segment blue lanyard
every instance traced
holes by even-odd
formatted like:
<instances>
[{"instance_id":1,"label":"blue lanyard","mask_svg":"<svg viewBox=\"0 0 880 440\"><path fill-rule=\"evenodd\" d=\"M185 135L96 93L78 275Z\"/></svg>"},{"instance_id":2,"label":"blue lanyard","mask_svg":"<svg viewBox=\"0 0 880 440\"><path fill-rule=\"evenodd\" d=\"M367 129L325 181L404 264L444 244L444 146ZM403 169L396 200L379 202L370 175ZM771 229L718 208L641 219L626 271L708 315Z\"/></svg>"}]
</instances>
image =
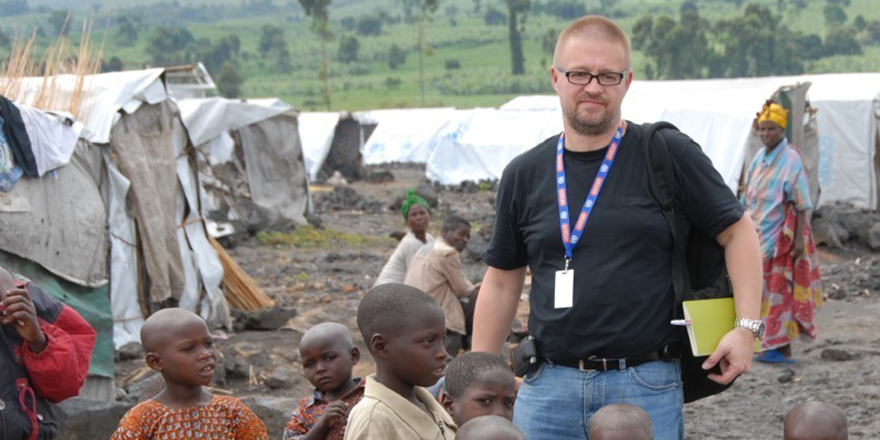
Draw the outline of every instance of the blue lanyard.
<instances>
[{"instance_id":1,"label":"blue lanyard","mask_svg":"<svg viewBox=\"0 0 880 440\"><path fill-rule=\"evenodd\" d=\"M560 135L557 146L556 164L557 178L557 204L558 204L562 238L565 249L566 259L566 271L572 256L572 252L579 241L604 183L612 165L618 150L622 136L623 126L621 122L614 136L592 185L573 231L571 227L567 196L567 185L563 160L564 148L564 133Z\"/></svg>"}]
</instances>

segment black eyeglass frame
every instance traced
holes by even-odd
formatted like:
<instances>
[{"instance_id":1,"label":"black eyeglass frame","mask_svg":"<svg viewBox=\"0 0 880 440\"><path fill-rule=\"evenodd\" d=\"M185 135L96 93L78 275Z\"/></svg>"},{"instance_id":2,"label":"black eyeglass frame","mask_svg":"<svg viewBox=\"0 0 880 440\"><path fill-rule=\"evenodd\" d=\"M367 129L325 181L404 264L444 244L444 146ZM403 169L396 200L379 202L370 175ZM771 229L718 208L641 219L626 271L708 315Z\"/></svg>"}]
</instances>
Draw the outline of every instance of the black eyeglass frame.
<instances>
[{"instance_id":1,"label":"black eyeglass frame","mask_svg":"<svg viewBox=\"0 0 880 440\"><path fill-rule=\"evenodd\" d=\"M598 74L593 74L589 72L579 71L567 71L558 66L554 66L557 71L565 76L567 81L572 84L575 85L585 86L590 84L595 79L600 86L615 86L621 84L625 76L629 69L625 69L621 72L602 72ZM573 74L580 74L590 76L586 82L582 83L572 81L571 76ZM614 75L617 79L612 83L604 83L601 77L605 75Z\"/></svg>"}]
</instances>

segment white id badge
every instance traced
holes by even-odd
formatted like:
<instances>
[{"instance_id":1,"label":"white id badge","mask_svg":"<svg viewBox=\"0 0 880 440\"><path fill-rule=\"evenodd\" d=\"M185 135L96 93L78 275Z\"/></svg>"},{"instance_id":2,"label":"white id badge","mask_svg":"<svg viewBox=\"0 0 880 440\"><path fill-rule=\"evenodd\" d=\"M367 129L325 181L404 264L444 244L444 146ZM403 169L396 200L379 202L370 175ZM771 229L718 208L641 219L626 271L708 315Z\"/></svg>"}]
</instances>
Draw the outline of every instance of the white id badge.
<instances>
[{"instance_id":1,"label":"white id badge","mask_svg":"<svg viewBox=\"0 0 880 440\"><path fill-rule=\"evenodd\" d=\"M571 308L573 305L573 291L574 269L569 269L566 271L556 271L555 286L554 305L556 309L567 308Z\"/></svg>"}]
</instances>

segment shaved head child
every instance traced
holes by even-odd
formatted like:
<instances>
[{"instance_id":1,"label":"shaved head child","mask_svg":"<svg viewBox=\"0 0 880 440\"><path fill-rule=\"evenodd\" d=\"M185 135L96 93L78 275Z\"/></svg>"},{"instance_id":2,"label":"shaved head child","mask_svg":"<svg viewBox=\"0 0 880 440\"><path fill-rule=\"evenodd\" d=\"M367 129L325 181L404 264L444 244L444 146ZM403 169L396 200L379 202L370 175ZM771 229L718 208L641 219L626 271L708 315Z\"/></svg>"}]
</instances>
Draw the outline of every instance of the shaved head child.
<instances>
[{"instance_id":1,"label":"shaved head child","mask_svg":"<svg viewBox=\"0 0 880 440\"><path fill-rule=\"evenodd\" d=\"M401 284L385 284L372 288L361 301L357 314L358 327L376 363L377 373L368 378L363 399L351 410L344 438L348 440L374 439L393 440L454 440L457 428L449 415L424 387L434 385L443 375L447 357L443 343L446 327L443 311L432 297L418 289Z\"/></svg>"},{"instance_id":2,"label":"shaved head child","mask_svg":"<svg viewBox=\"0 0 880 440\"><path fill-rule=\"evenodd\" d=\"M352 368L360 360L360 353L346 327L337 323L328 322L316 325L307 331L300 340L299 349L304 373L311 384L315 387L312 397L301 399L284 431L283 440L315 440L320 439L343 440L349 410L360 401L364 393L364 381L359 377L352 378Z\"/></svg>"},{"instance_id":3,"label":"shaved head child","mask_svg":"<svg viewBox=\"0 0 880 440\"><path fill-rule=\"evenodd\" d=\"M516 397L516 382L513 374L500 356L482 352L468 352L450 362L445 371L445 390L441 401L457 425L461 426L472 418L488 415L496 415L512 421L514 404Z\"/></svg>"},{"instance_id":4,"label":"shaved head child","mask_svg":"<svg viewBox=\"0 0 880 440\"><path fill-rule=\"evenodd\" d=\"M165 388L152 398L135 406L124 416L111 440L170 438L190 439L199 437L226 440L261 440L269 439L264 425L248 408L235 398L210 395L203 387L211 383L216 365L215 345L205 321L194 313L178 308L168 308L156 312L146 320L141 330L141 341L146 353L146 363L151 369L160 373L165 381Z\"/></svg>"},{"instance_id":5,"label":"shaved head child","mask_svg":"<svg viewBox=\"0 0 880 440\"><path fill-rule=\"evenodd\" d=\"M462 425L457 435L457 440L526 440L524 435L509 419L494 415L487 415L474 418Z\"/></svg>"},{"instance_id":6,"label":"shaved head child","mask_svg":"<svg viewBox=\"0 0 880 440\"><path fill-rule=\"evenodd\" d=\"M640 408L632 405L620 404L615 404L602 407L591 418L589 422L589 439L594 440L653 440L652 423L647 413Z\"/></svg>"},{"instance_id":7,"label":"shaved head child","mask_svg":"<svg viewBox=\"0 0 880 440\"><path fill-rule=\"evenodd\" d=\"M828 403L809 401L801 404L790 410L784 418L784 440L847 440L848 436L847 418L839 407Z\"/></svg>"}]
</instances>

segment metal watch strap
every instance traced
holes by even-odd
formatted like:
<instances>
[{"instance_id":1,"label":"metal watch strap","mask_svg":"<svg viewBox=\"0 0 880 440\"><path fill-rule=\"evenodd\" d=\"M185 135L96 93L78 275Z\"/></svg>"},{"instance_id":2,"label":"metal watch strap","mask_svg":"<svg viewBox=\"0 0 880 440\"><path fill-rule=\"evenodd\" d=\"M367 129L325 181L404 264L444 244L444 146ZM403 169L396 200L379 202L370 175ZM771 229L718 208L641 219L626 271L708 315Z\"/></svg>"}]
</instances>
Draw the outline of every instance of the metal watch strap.
<instances>
[{"instance_id":1,"label":"metal watch strap","mask_svg":"<svg viewBox=\"0 0 880 440\"><path fill-rule=\"evenodd\" d=\"M764 324L762 320L756 320L745 318L737 318L735 321L735 327L741 327L751 331L756 339L760 339L763 335L763 328Z\"/></svg>"}]
</instances>

